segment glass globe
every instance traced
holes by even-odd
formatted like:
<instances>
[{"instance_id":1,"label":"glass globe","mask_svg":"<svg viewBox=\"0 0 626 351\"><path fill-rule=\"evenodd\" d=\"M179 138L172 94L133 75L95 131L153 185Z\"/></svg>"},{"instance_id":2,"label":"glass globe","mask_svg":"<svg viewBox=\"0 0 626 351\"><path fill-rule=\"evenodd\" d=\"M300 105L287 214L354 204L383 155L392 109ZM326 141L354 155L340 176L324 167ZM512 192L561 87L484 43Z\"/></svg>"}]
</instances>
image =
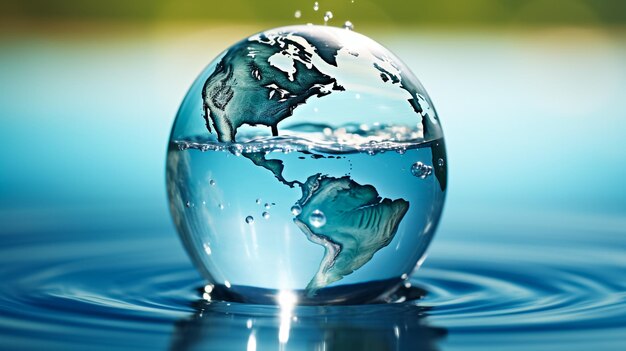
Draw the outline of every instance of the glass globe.
<instances>
[{"instance_id":1,"label":"glass globe","mask_svg":"<svg viewBox=\"0 0 626 351\"><path fill-rule=\"evenodd\" d=\"M171 213L185 247L197 267L208 281L207 291L231 300L255 303L280 303L279 296L293 296L293 304L350 304L376 301L391 293L419 266L439 220L445 196L447 164L442 130L434 108L424 88L406 66L389 51L369 38L346 29L309 25L273 29L252 36L233 45L211 62L195 81L182 103L172 129L167 156L167 184Z\"/></svg>"}]
</instances>

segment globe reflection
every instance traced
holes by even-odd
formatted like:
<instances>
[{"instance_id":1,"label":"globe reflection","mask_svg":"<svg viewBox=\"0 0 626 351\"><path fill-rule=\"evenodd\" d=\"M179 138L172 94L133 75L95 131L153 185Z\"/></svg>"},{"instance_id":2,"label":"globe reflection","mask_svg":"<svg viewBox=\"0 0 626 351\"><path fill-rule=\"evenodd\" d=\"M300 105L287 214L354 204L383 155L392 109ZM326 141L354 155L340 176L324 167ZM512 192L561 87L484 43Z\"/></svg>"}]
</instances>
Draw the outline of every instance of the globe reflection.
<instances>
[{"instance_id":1,"label":"globe reflection","mask_svg":"<svg viewBox=\"0 0 626 351\"><path fill-rule=\"evenodd\" d=\"M417 305L413 302L350 306L296 306L292 295L282 291L279 306L200 301L196 306L197 312L191 318L177 322L171 346L171 350L284 350L288 349L311 350L438 350L437 343L447 335L446 329L429 325L426 316L429 308ZM421 293L420 289L401 292L402 297Z\"/></svg>"}]
</instances>

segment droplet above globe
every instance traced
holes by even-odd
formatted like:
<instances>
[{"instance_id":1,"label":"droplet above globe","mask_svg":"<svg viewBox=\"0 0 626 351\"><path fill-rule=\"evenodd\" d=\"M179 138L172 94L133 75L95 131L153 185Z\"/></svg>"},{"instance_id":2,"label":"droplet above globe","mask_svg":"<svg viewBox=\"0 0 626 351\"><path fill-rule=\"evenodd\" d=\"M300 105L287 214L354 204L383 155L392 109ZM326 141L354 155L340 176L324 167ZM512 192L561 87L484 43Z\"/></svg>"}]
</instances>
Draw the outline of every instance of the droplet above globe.
<instances>
[{"instance_id":1,"label":"droplet above globe","mask_svg":"<svg viewBox=\"0 0 626 351\"><path fill-rule=\"evenodd\" d=\"M295 26L275 29L254 35L233 45L208 65L196 80L182 103L171 133L167 164L167 181L171 212L185 247L206 279L223 296L247 302L272 303L281 292L291 291L300 303L352 303L373 301L392 291L417 267L431 239L440 216L445 196L447 163L442 131L435 110L424 88L406 66L390 52L369 38L349 30L323 26Z\"/></svg>"}]
</instances>

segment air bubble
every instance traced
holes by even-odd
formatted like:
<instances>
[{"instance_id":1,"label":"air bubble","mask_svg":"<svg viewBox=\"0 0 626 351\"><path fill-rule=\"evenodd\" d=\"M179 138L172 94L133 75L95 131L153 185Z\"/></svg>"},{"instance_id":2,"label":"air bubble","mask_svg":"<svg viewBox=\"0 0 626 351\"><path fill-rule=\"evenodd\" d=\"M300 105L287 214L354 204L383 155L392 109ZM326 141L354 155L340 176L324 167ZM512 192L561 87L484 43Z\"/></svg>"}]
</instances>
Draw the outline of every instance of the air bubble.
<instances>
[{"instance_id":1,"label":"air bubble","mask_svg":"<svg viewBox=\"0 0 626 351\"><path fill-rule=\"evenodd\" d=\"M261 204L261 199L259 198L257 198L255 202L257 203L255 204Z\"/></svg>"},{"instance_id":2,"label":"air bubble","mask_svg":"<svg viewBox=\"0 0 626 351\"><path fill-rule=\"evenodd\" d=\"M424 164L423 163L418 161L411 166L411 173L415 176L424 179L430 175L431 175L432 171L432 167Z\"/></svg>"},{"instance_id":3,"label":"air bubble","mask_svg":"<svg viewBox=\"0 0 626 351\"><path fill-rule=\"evenodd\" d=\"M221 210L225 209L224 208L224 205L222 204L218 204L218 208Z\"/></svg>"},{"instance_id":4,"label":"air bubble","mask_svg":"<svg viewBox=\"0 0 626 351\"><path fill-rule=\"evenodd\" d=\"M300 205L296 204L295 205L291 207L291 212L294 216L298 216L301 213L302 209Z\"/></svg>"},{"instance_id":5,"label":"air bubble","mask_svg":"<svg viewBox=\"0 0 626 351\"><path fill-rule=\"evenodd\" d=\"M217 183L213 180L210 180L209 184L212 186L213 186Z\"/></svg>"},{"instance_id":6,"label":"air bubble","mask_svg":"<svg viewBox=\"0 0 626 351\"><path fill-rule=\"evenodd\" d=\"M319 210L314 210L309 217L309 221L311 225L317 228L319 228L325 225L326 223L326 218L323 212Z\"/></svg>"},{"instance_id":7,"label":"air bubble","mask_svg":"<svg viewBox=\"0 0 626 351\"><path fill-rule=\"evenodd\" d=\"M270 207L271 207L269 203L265 203L264 208L266 209L270 209Z\"/></svg>"},{"instance_id":8,"label":"air bubble","mask_svg":"<svg viewBox=\"0 0 626 351\"><path fill-rule=\"evenodd\" d=\"M262 213L262 217L265 219L269 219L270 217L269 211L268 213L267 211Z\"/></svg>"},{"instance_id":9,"label":"air bubble","mask_svg":"<svg viewBox=\"0 0 626 351\"><path fill-rule=\"evenodd\" d=\"M437 163L439 167L443 167L445 163L445 162L443 158L439 158Z\"/></svg>"},{"instance_id":10,"label":"air bubble","mask_svg":"<svg viewBox=\"0 0 626 351\"><path fill-rule=\"evenodd\" d=\"M254 218L252 216L248 216L245 218L245 222L249 224L253 224L254 222Z\"/></svg>"}]
</instances>

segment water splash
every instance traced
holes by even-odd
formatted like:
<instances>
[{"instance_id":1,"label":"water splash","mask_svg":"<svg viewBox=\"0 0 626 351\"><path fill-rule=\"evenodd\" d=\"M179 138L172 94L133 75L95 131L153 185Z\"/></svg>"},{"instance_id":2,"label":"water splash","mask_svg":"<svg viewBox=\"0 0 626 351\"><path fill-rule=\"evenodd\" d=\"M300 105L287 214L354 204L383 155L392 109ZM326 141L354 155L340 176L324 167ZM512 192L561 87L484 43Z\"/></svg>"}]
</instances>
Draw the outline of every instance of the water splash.
<instances>
[{"instance_id":1,"label":"water splash","mask_svg":"<svg viewBox=\"0 0 626 351\"><path fill-rule=\"evenodd\" d=\"M326 25L330 19L331 20L333 17L333 13L331 11L327 11L324 15L323 20L324 18L324 24Z\"/></svg>"}]
</instances>

